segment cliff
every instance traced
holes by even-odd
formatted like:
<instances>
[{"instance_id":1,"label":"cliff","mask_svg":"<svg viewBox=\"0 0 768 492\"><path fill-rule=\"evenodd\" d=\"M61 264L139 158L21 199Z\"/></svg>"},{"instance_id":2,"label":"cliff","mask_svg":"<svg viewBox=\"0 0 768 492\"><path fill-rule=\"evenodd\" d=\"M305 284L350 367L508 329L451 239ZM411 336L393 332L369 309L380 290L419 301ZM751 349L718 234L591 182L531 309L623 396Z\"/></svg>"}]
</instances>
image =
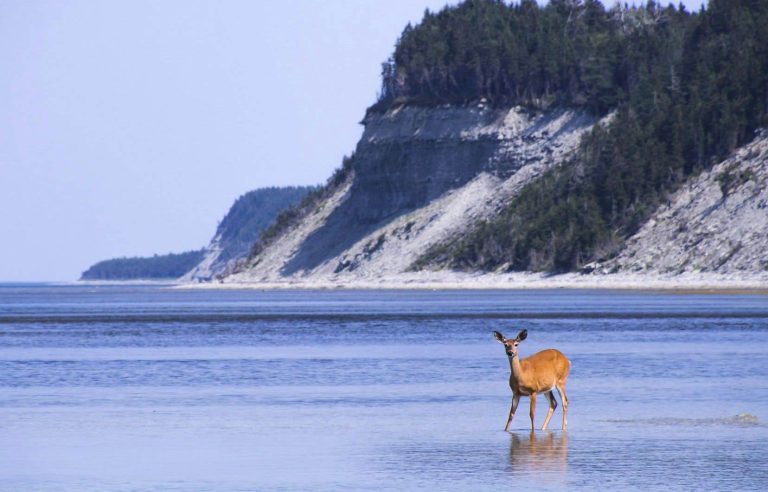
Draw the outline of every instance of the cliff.
<instances>
[{"instance_id":1,"label":"cliff","mask_svg":"<svg viewBox=\"0 0 768 492\"><path fill-rule=\"evenodd\" d=\"M352 172L345 183L294 227L287 229L225 280L231 282L277 280L286 278L354 276L359 278L406 271L425 249L436 243L462 234L477 221L491 216L534 178L562 163L578 144L581 135L592 127L596 119L584 111L559 109L546 112L531 112L518 108L490 108L482 102L469 106L446 106L439 108L400 107L381 114L369 114L364 121L365 129L352 159Z\"/></svg>"},{"instance_id":2,"label":"cliff","mask_svg":"<svg viewBox=\"0 0 768 492\"><path fill-rule=\"evenodd\" d=\"M299 286L484 286L609 286L620 287L643 285L662 287L687 285L685 278L700 286L738 286L741 278L748 286L765 285L768 277L768 131L761 132L757 138L711 169L690 179L626 242L617 257L585 266L580 274L551 277L498 273L460 275L442 267L419 272L418 260L431 246L459 240L479 223L492 218L526 186L551 169L567 164L582 137L593 127L610 125L610 116L599 121L583 112L563 110L532 114L517 108L491 110L475 106L462 108L403 108L365 119L366 128L354 158L354 170L341 185L247 261L239 265L237 272L224 278L223 283ZM389 172L373 172L393 149L398 158L386 161Z\"/></svg>"}]
</instances>

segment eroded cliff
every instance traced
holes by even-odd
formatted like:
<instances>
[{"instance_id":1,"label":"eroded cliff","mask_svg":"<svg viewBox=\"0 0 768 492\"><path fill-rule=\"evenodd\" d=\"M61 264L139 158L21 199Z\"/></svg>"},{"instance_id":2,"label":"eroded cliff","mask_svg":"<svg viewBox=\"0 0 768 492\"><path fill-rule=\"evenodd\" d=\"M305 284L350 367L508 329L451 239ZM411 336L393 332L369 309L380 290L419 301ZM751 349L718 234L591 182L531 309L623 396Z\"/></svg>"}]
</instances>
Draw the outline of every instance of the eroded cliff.
<instances>
[{"instance_id":1,"label":"eroded cliff","mask_svg":"<svg viewBox=\"0 0 768 492\"><path fill-rule=\"evenodd\" d=\"M444 106L439 108L404 107L368 116L364 122L365 130L355 152L349 181L293 227L286 230L228 278L228 282L259 281L311 277L367 277L404 272L431 245L461 234L476 222L492 215L529 182L552 167L561 164L576 147L582 134L593 126L595 119L586 112L561 109L540 113L531 113L518 108L491 109L482 102L469 107Z\"/></svg>"}]
</instances>

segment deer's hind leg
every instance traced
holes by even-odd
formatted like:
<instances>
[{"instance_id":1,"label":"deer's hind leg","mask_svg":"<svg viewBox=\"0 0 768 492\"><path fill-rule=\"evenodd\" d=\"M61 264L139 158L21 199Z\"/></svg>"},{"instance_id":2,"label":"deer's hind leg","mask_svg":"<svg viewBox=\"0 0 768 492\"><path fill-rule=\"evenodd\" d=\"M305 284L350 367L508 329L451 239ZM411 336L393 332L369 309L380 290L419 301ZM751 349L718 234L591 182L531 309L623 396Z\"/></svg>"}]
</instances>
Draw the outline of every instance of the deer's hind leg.
<instances>
[{"instance_id":1,"label":"deer's hind leg","mask_svg":"<svg viewBox=\"0 0 768 492\"><path fill-rule=\"evenodd\" d=\"M565 382L563 381L556 385L556 387L561 399L563 408L562 430L567 430L567 419L568 399L565 390Z\"/></svg>"},{"instance_id":2,"label":"deer's hind leg","mask_svg":"<svg viewBox=\"0 0 768 492\"><path fill-rule=\"evenodd\" d=\"M557 403L554 396L551 390L547 392L546 391L545 395L549 402L549 406L547 414L541 430L546 430L547 427L557 406Z\"/></svg>"}]
</instances>

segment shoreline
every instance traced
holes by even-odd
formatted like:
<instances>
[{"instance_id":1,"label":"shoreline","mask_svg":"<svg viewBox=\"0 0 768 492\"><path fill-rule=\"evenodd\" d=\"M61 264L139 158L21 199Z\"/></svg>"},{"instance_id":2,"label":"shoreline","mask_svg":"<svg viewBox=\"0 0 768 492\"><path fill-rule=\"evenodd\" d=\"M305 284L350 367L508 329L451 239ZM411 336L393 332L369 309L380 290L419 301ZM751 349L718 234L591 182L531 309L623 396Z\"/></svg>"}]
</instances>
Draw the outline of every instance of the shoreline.
<instances>
[{"instance_id":1,"label":"shoreline","mask_svg":"<svg viewBox=\"0 0 768 492\"><path fill-rule=\"evenodd\" d=\"M325 277L285 278L260 280L244 278L236 278L219 282L181 283L173 285L173 289L250 290L543 290L554 289L589 290L665 291L680 293L717 294L723 293L768 295L768 273L748 276L735 276L700 273L674 275L652 274L589 274L569 273L556 275L533 273L486 274L451 272L420 272L390 275L374 278Z\"/></svg>"}]
</instances>

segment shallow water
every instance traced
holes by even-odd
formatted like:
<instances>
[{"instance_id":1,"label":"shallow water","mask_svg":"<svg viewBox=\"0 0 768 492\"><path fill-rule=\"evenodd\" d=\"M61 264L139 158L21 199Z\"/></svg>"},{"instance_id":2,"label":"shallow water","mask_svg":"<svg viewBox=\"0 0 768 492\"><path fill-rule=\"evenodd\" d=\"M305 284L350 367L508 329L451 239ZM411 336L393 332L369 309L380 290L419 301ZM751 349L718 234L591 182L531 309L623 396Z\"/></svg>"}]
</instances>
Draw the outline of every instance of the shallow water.
<instances>
[{"instance_id":1,"label":"shallow water","mask_svg":"<svg viewBox=\"0 0 768 492\"><path fill-rule=\"evenodd\" d=\"M289 292L168 290L157 286L61 286L0 284L0 490L114 490L399 489L490 490L519 486L553 490L582 488L764 490L768 475L768 297L753 295L691 295L594 291L299 291ZM524 355L556 346L571 359L569 431L560 431L561 406L557 410L548 431L529 433L528 400L524 398L509 434L502 431L509 405L508 364L502 348L490 337L493 328L510 335L525 327L530 333L520 350ZM546 411L545 398L538 398L537 424L541 425Z\"/></svg>"}]
</instances>

